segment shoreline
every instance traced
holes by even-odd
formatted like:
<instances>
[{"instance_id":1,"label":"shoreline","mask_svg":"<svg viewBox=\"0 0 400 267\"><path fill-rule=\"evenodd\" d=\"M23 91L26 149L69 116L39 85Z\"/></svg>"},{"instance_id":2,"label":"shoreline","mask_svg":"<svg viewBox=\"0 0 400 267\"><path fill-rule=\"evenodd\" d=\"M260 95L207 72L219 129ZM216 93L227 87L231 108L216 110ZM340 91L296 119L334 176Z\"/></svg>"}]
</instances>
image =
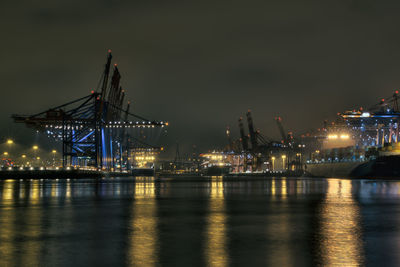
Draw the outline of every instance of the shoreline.
<instances>
[{"instance_id":1,"label":"shoreline","mask_svg":"<svg viewBox=\"0 0 400 267\"><path fill-rule=\"evenodd\" d=\"M117 177L132 176L132 173L112 172L97 171L87 170L80 170L72 169L70 170L4 170L0 171L0 180L11 179L75 179L94 178L113 177Z\"/></svg>"},{"instance_id":2,"label":"shoreline","mask_svg":"<svg viewBox=\"0 0 400 267\"><path fill-rule=\"evenodd\" d=\"M381 180L400 181L400 176L388 176L382 175L374 176L370 175L362 176L340 176L336 177L320 176L316 176L306 172L302 173L253 173L227 174L219 176L204 176L192 174L157 174L153 176L142 176L145 177L153 177L157 180L166 180L193 181L194 179L203 180L211 180L215 177L219 177L227 181L261 180L275 178L298 178L321 179L337 179L360 180ZM114 172L95 171L87 170L73 170L4 170L0 171L0 180L15 179L13 180L50 179L95 179L113 177L143 177L139 175L133 175L132 173Z\"/></svg>"}]
</instances>

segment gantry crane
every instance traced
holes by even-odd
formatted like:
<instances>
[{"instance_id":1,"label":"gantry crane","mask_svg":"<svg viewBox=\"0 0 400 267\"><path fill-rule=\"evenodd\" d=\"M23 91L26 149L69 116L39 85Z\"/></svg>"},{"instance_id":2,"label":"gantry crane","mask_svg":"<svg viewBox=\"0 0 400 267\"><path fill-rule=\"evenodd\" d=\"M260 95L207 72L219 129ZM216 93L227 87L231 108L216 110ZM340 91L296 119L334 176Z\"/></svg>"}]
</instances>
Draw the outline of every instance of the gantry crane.
<instances>
[{"instance_id":1,"label":"gantry crane","mask_svg":"<svg viewBox=\"0 0 400 267\"><path fill-rule=\"evenodd\" d=\"M110 170L114 170L116 165L117 155L119 156L119 162L122 162L122 146L129 147L128 140L129 140L127 130L133 128L150 128L167 126L168 122L153 121L129 112L129 102L125 110L123 107L125 96L125 92L120 85L121 76L116 64L114 65L113 72L110 83L108 82L110 73L112 56L109 50L101 80L102 84L98 91L93 91L88 95L59 106L53 107L45 111L32 115L11 115L15 122L24 124L46 134L51 137L62 142L63 166L70 166L82 165L82 160L87 165L94 166L100 169ZM133 117L135 120L128 119Z\"/></svg>"}]
</instances>

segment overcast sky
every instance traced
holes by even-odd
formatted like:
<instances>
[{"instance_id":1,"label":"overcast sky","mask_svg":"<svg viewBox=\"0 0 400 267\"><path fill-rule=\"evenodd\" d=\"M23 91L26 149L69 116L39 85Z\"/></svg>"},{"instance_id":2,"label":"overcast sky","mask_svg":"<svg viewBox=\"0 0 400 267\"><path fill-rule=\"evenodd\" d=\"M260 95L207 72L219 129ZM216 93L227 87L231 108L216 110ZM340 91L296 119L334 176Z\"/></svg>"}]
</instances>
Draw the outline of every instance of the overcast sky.
<instances>
[{"instance_id":1,"label":"overcast sky","mask_svg":"<svg viewBox=\"0 0 400 267\"><path fill-rule=\"evenodd\" d=\"M278 137L278 131L273 120L276 115L283 117L284 127L296 133L302 133L308 129L321 127L323 119L334 119L337 112L361 106L368 107L400 87L400 1L339 1L252 0L240 1L159 1L149 0L135 1L63 0L27 1L2 1L0 8L1 35L0 44L0 87L2 92L0 110L1 136L11 135L28 141L33 133L27 128L15 126L9 117L13 113L31 114L88 94L97 84L102 71L108 49L112 49L114 58L122 74L122 82L133 104L133 112L156 120L168 120L171 124L163 141L173 147L177 140L183 148L196 144L203 150L226 145L225 128L230 123L234 137L238 136L237 119L251 108L256 126L267 136Z\"/></svg>"}]
</instances>

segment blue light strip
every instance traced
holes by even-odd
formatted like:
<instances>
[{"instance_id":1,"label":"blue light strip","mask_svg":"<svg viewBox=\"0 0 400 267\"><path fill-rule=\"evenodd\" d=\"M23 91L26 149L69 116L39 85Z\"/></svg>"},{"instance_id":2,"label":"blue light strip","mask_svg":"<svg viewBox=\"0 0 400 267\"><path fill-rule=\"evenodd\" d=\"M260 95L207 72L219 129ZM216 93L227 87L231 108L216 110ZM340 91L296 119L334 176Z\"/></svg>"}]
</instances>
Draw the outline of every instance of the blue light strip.
<instances>
[{"instance_id":1,"label":"blue light strip","mask_svg":"<svg viewBox=\"0 0 400 267\"><path fill-rule=\"evenodd\" d=\"M88 137L94 133L94 131L91 131L91 132L79 140L78 142L81 142L88 138Z\"/></svg>"},{"instance_id":2,"label":"blue light strip","mask_svg":"<svg viewBox=\"0 0 400 267\"><path fill-rule=\"evenodd\" d=\"M102 157L103 167L107 167L106 152L106 146L105 139L104 128L101 129L101 133L102 149Z\"/></svg>"},{"instance_id":3,"label":"blue light strip","mask_svg":"<svg viewBox=\"0 0 400 267\"><path fill-rule=\"evenodd\" d=\"M111 166L111 165L113 162L113 153L112 138L112 133L110 129L110 164L111 167L115 167L113 166Z\"/></svg>"}]
</instances>

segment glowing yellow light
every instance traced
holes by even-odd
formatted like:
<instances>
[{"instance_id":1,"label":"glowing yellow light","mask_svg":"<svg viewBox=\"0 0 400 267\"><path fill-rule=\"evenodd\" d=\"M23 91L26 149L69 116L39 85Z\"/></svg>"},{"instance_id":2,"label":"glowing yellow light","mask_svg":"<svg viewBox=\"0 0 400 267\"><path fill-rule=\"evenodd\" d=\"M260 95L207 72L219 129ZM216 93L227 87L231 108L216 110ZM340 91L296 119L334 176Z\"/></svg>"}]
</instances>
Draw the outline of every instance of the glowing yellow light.
<instances>
[{"instance_id":1,"label":"glowing yellow light","mask_svg":"<svg viewBox=\"0 0 400 267\"><path fill-rule=\"evenodd\" d=\"M7 142L7 144L13 144L14 142L12 139L8 139Z\"/></svg>"},{"instance_id":2,"label":"glowing yellow light","mask_svg":"<svg viewBox=\"0 0 400 267\"><path fill-rule=\"evenodd\" d=\"M38 150L38 146L36 145L35 144L32 148L35 150Z\"/></svg>"},{"instance_id":3,"label":"glowing yellow light","mask_svg":"<svg viewBox=\"0 0 400 267\"><path fill-rule=\"evenodd\" d=\"M133 264L144 266L156 266L157 264L155 259L158 252L157 248L159 247L158 232L157 209L157 205L155 197L155 187L154 180L145 181L136 182L135 185L134 195L135 199L135 204L133 205L132 220L130 224L133 230L129 240L131 248L128 253L128 260Z\"/></svg>"},{"instance_id":4,"label":"glowing yellow light","mask_svg":"<svg viewBox=\"0 0 400 267\"><path fill-rule=\"evenodd\" d=\"M57 151L56 150L52 150L52 153L57 153Z\"/></svg>"},{"instance_id":5,"label":"glowing yellow light","mask_svg":"<svg viewBox=\"0 0 400 267\"><path fill-rule=\"evenodd\" d=\"M332 135L328 135L328 139L337 139L338 137L338 135L334 134L330 134Z\"/></svg>"},{"instance_id":6,"label":"glowing yellow light","mask_svg":"<svg viewBox=\"0 0 400 267\"><path fill-rule=\"evenodd\" d=\"M210 185L209 211L206 221L206 234L205 253L207 262L209 266L229 266L228 256L228 251L227 247L228 243L227 233L226 231L227 219L225 207L224 192L224 187L222 177L214 177Z\"/></svg>"},{"instance_id":7,"label":"glowing yellow light","mask_svg":"<svg viewBox=\"0 0 400 267\"><path fill-rule=\"evenodd\" d=\"M6 152L2 153L6 156L8 155L8 152Z\"/></svg>"},{"instance_id":8,"label":"glowing yellow light","mask_svg":"<svg viewBox=\"0 0 400 267\"><path fill-rule=\"evenodd\" d=\"M347 134L343 134L339 137L342 139L349 139L349 135Z\"/></svg>"},{"instance_id":9,"label":"glowing yellow light","mask_svg":"<svg viewBox=\"0 0 400 267\"><path fill-rule=\"evenodd\" d=\"M41 158L39 157L35 158L38 160Z\"/></svg>"},{"instance_id":10,"label":"glowing yellow light","mask_svg":"<svg viewBox=\"0 0 400 267\"><path fill-rule=\"evenodd\" d=\"M23 153L22 158L26 158L26 154L25 156Z\"/></svg>"},{"instance_id":11,"label":"glowing yellow light","mask_svg":"<svg viewBox=\"0 0 400 267\"><path fill-rule=\"evenodd\" d=\"M333 266L337 265L344 266L353 266L362 265L364 255L362 233L361 213L357 202L352 195L352 184L351 180L327 179L327 192L325 196L325 200L321 203L321 224L320 233L323 238L321 244L321 259L324 266ZM342 203L345 199L347 205L337 205L337 203ZM337 220L338 217L343 219Z\"/></svg>"},{"instance_id":12,"label":"glowing yellow light","mask_svg":"<svg viewBox=\"0 0 400 267\"><path fill-rule=\"evenodd\" d=\"M282 155L282 159L285 159L286 157L286 155Z\"/></svg>"}]
</instances>

